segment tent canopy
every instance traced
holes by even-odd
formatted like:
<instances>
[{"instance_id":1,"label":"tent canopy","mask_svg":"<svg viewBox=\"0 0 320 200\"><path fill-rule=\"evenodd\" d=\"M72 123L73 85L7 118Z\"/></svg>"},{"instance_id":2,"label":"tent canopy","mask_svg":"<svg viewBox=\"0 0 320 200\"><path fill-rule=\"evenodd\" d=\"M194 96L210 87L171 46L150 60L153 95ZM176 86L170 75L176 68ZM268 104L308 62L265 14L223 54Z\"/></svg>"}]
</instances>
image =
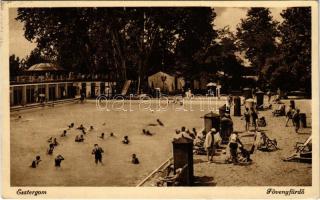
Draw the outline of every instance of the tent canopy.
<instances>
[{"instance_id":1,"label":"tent canopy","mask_svg":"<svg viewBox=\"0 0 320 200\"><path fill-rule=\"evenodd\" d=\"M149 87L154 88L160 88L162 91L163 89L169 92L171 92L175 90L175 77L161 71L158 72L148 77L148 83Z\"/></svg>"},{"instance_id":2,"label":"tent canopy","mask_svg":"<svg viewBox=\"0 0 320 200\"><path fill-rule=\"evenodd\" d=\"M56 65L52 63L38 63L40 64L36 64L27 69L26 71L31 72L47 72L60 71L64 71L64 69L59 66Z\"/></svg>"},{"instance_id":3,"label":"tent canopy","mask_svg":"<svg viewBox=\"0 0 320 200\"><path fill-rule=\"evenodd\" d=\"M211 87L216 86L216 83L211 82L206 85L207 87Z\"/></svg>"}]
</instances>

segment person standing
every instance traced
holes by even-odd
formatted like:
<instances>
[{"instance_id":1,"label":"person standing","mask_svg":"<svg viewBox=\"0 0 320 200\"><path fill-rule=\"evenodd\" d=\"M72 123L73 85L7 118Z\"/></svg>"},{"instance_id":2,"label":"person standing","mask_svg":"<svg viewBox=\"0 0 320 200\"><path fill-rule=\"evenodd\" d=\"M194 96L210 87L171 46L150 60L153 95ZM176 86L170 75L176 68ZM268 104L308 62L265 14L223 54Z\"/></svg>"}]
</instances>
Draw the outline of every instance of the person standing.
<instances>
[{"instance_id":1,"label":"person standing","mask_svg":"<svg viewBox=\"0 0 320 200\"><path fill-rule=\"evenodd\" d=\"M245 129L248 133L250 125L250 115L249 108L246 108L245 113L244 111L244 115L242 119L244 118L245 120Z\"/></svg>"},{"instance_id":2,"label":"person standing","mask_svg":"<svg viewBox=\"0 0 320 200\"><path fill-rule=\"evenodd\" d=\"M94 147L93 151L92 149L92 154L96 155L95 156L95 162L97 165L100 161L101 164L103 164L102 161L102 153L104 153L103 149L102 148L97 145L99 144L95 144Z\"/></svg>"},{"instance_id":3,"label":"person standing","mask_svg":"<svg viewBox=\"0 0 320 200\"><path fill-rule=\"evenodd\" d=\"M243 146L241 142L238 137L238 133L234 132L230 135L230 140L229 145L230 153L232 160L233 163L236 164L238 163L238 154L237 156L238 150L238 143Z\"/></svg>"},{"instance_id":4,"label":"person standing","mask_svg":"<svg viewBox=\"0 0 320 200\"><path fill-rule=\"evenodd\" d=\"M272 94L270 90L269 89L267 93L268 101L269 105L271 102L271 100Z\"/></svg>"},{"instance_id":5,"label":"person standing","mask_svg":"<svg viewBox=\"0 0 320 200\"><path fill-rule=\"evenodd\" d=\"M62 160L64 160L63 156L59 154L55 159L55 167L60 167L61 165Z\"/></svg>"},{"instance_id":6,"label":"person standing","mask_svg":"<svg viewBox=\"0 0 320 200\"><path fill-rule=\"evenodd\" d=\"M252 106L251 110L252 124L254 127L255 132L257 129L257 125L258 115L254 108Z\"/></svg>"},{"instance_id":7,"label":"person standing","mask_svg":"<svg viewBox=\"0 0 320 200\"><path fill-rule=\"evenodd\" d=\"M208 162L209 162L213 160L213 156L215 152L214 137L215 132L216 134L216 129L214 128L212 128L211 131L209 131L206 135L205 141L204 144L204 148L206 149Z\"/></svg>"},{"instance_id":8,"label":"person standing","mask_svg":"<svg viewBox=\"0 0 320 200\"><path fill-rule=\"evenodd\" d=\"M292 119L293 117L293 122L295 127L295 131L297 134L300 127L300 111L301 110L297 109L296 110L294 113Z\"/></svg>"},{"instance_id":9,"label":"person standing","mask_svg":"<svg viewBox=\"0 0 320 200\"><path fill-rule=\"evenodd\" d=\"M49 146L48 152L47 150L48 155L52 155L53 153L53 151L55 147L53 143L50 143Z\"/></svg>"},{"instance_id":10,"label":"person standing","mask_svg":"<svg viewBox=\"0 0 320 200\"><path fill-rule=\"evenodd\" d=\"M290 120L292 121L293 125L294 125L293 119L293 115L295 112L295 108L294 110L291 104L288 111L286 114L286 118L287 118L285 127L286 126L287 127Z\"/></svg>"},{"instance_id":11,"label":"person standing","mask_svg":"<svg viewBox=\"0 0 320 200\"><path fill-rule=\"evenodd\" d=\"M81 95L80 99L81 103L83 103L85 98L85 95L84 91L81 91Z\"/></svg>"}]
</instances>

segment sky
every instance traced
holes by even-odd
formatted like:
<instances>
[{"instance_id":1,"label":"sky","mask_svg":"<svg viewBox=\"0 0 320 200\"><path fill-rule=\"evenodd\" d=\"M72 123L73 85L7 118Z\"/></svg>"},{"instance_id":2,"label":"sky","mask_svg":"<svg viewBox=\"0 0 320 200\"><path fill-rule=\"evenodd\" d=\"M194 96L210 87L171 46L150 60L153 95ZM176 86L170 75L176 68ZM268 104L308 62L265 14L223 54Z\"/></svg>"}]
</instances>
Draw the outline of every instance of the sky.
<instances>
[{"instance_id":1,"label":"sky","mask_svg":"<svg viewBox=\"0 0 320 200\"><path fill-rule=\"evenodd\" d=\"M19 57L22 58L26 57L36 46L36 44L32 43L25 39L24 34L23 25L24 24L14 19L17 17L17 9L13 8L9 10L9 53L10 55L14 54ZM246 13L249 8L214 8L217 15L214 22L215 26L214 29L219 29L229 25L231 31L235 31L238 23L240 23L241 19L246 17ZM271 14L274 20L280 22L284 21L280 15L281 11L285 8L270 8Z\"/></svg>"}]
</instances>

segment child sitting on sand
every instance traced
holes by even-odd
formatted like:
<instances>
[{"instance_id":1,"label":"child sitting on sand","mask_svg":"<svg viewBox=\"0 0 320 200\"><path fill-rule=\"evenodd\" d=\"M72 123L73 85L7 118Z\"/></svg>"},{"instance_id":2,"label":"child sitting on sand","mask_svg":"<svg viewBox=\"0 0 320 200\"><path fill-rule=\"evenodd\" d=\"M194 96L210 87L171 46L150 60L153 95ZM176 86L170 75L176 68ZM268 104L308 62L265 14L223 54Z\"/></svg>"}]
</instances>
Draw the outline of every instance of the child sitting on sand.
<instances>
[{"instance_id":1,"label":"child sitting on sand","mask_svg":"<svg viewBox=\"0 0 320 200\"><path fill-rule=\"evenodd\" d=\"M132 154L132 164L139 164L139 161L137 157L136 158L136 154Z\"/></svg>"},{"instance_id":2,"label":"child sitting on sand","mask_svg":"<svg viewBox=\"0 0 320 200\"><path fill-rule=\"evenodd\" d=\"M74 123L72 123L67 127L72 128L74 127Z\"/></svg>"},{"instance_id":3,"label":"child sitting on sand","mask_svg":"<svg viewBox=\"0 0 320 200\"><path fill-rule=\"evenodd\" d=\"M124 136L124 139L122 141L123 144L129 144L129 141L128 136Z\"/></svg>"},{"instance_id":4,"label":"child sitting on sand","mask_svg":"<svg viewBox=\"0 0 320 200\"><path fill-rule=\"evenodd\" d=\"M253 146L252 146L250 151L246 150L243 146L244 145L239 145L239 147L241 158L240 157L239 161L244 162L250 162L253 160L250 157L251 153L252 155L255 148L254 144Z\"/></svg>"}]
</instances>

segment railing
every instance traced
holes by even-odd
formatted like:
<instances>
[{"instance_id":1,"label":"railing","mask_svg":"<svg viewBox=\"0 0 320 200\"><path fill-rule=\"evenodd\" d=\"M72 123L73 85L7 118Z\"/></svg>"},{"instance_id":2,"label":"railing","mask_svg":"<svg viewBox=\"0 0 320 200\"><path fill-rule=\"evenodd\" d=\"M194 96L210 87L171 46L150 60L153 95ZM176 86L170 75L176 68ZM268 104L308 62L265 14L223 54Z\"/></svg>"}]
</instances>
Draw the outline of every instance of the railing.
<instances>
[{"instance_id":1,"label":"railing","mask_svg":"<svg viewBox=\"0 0 320 200\"><path fill-rule=\"evenodd\" d=\"M19 76L11 77L10 80L10 84L20 84L33 83L52 82L71 81L104 81L111 82L113 81L111 77L107 75L84 75L78 74L80 75L51 75L43 76L45 75L36 76L32 75L28 76Z\"/></svg>"}]
</instances>

